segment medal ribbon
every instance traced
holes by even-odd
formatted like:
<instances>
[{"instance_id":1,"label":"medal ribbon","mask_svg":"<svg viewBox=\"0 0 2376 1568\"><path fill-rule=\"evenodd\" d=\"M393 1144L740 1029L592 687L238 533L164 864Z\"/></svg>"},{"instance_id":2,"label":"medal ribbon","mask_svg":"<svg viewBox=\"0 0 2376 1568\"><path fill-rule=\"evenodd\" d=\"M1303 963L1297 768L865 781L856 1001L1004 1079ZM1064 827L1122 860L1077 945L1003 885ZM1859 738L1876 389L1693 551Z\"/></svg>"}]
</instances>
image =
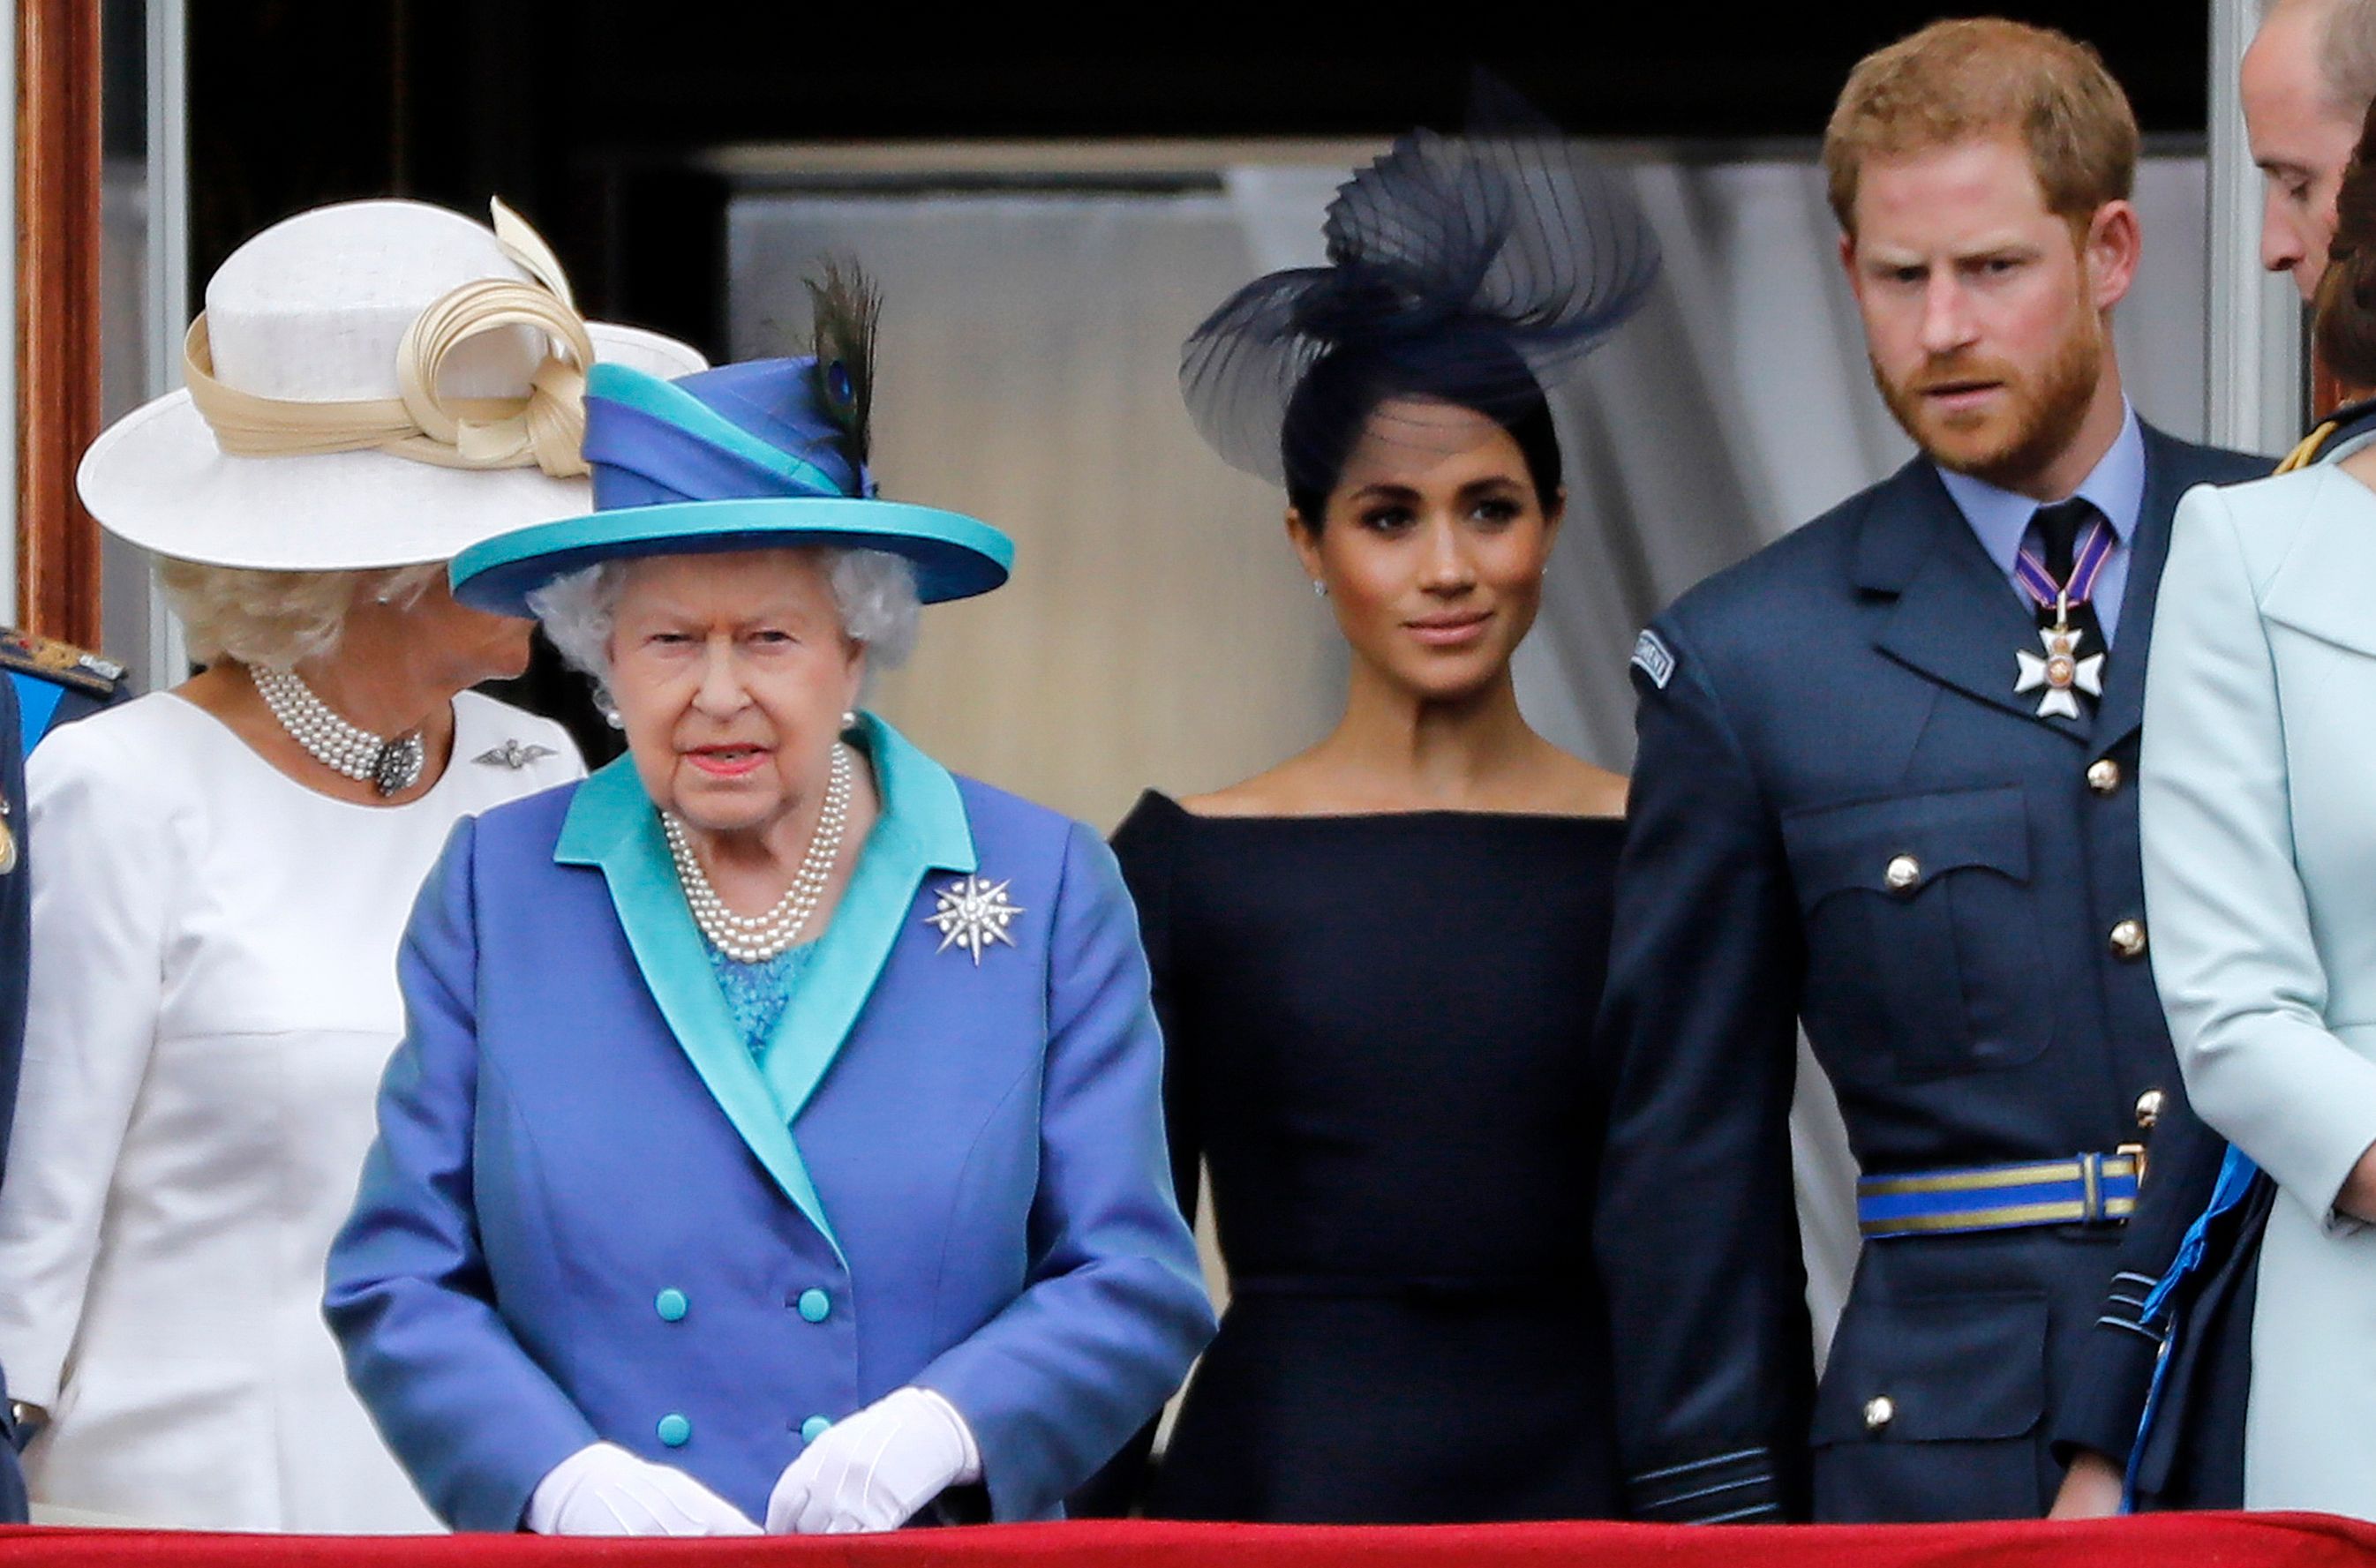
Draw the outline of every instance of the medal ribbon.
<instances>
[{"instance_id":1,"label":"medal ribbon","mask_svg":"<svg viewBox=\"0 0 2376 1568\"><path fill-rule=\"evenodd\" d=\"M2058 583L2038 554L2025 546L2018 553L2014 566L2015 580L2041 607L2051 611L2066 601L2072 607L2086 602L2119 540L2108 521L2098 516L2075 549L2072 573L2068 583Z\"/></svg>"}]
</instances>

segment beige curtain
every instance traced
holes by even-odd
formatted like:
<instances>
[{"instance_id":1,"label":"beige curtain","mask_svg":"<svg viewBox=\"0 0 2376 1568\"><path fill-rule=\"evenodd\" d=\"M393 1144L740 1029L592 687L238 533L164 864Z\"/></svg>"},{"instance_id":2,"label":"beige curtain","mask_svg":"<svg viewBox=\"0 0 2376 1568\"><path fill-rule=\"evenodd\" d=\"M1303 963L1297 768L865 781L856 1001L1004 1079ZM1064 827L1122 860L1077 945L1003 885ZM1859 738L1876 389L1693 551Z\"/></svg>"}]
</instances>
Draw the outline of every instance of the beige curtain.
<instances>
[{"instance_id":1,"label":"beige curtain","mask_svg":"<svg viewBox=\"0 0 2376 1568\"><path fill-rule=\"evenodd\" d=\"M1283 534L1281 495L1220 463L1194 434L1176 386L1180 342L1256 264L1236 204L1219 190L1201 195L958 197L919 200L770 198L735 204L731 227L736 354L786 351L807 328L801 274L829 251L858 255L885 291L874 466L885 494L963 510L1004 528L1016 541L1016 575L1005 588L980 600L929 610L914 660L879 681L874 700L890 719L944 763L1110 829L1146 787L1181 793L1220 787L1268 766L1323 735L1340 707L1345 657L1324 606L1310 594Z\"/></svg>"}]
</instances>

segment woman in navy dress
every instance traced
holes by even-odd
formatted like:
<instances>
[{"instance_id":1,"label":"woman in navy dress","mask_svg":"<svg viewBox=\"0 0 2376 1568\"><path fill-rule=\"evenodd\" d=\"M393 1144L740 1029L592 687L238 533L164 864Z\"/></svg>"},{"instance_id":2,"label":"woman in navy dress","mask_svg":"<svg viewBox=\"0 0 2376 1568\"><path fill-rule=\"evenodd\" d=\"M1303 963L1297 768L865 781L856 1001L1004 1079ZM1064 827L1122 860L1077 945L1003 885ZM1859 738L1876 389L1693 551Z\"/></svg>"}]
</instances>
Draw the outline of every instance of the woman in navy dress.
<instances>
[{"instance_id":1,"label":"woman in navy dress","mask_svg":"<svg viewBox=\"0 0 2376 1568\"><path fill-rule=\"evenodd\" d=\"M1481 138L1410 137L1342 189L1326 220L1332 267L1260 279L1228 303L1187 344L1182 384L1200 429L1231 462L1285 482L1289 544L1350 647L1349 689L1341 722L1313 748L1248 781L1180 802L1148 792L1113 841L1139 910L1168 1046L1167 1106L1177 1189L1191 1206L1207 1168L1232 1301L1189 1391L1146 1507L1163 1516L1296 1522L1404 1523L1614 1515L1621 1494L1609 1417L1609 1335L1588 1261L1600 1111L1588 1051L1602 973L1626 781L1560 751L1527 726L1515 697L1510 659L1535 619L1563 508L1561 452L1542 388L1637 305L1657 266L1645 229L1623 195L1548 128Z\"/></svg>"}]
</instances>

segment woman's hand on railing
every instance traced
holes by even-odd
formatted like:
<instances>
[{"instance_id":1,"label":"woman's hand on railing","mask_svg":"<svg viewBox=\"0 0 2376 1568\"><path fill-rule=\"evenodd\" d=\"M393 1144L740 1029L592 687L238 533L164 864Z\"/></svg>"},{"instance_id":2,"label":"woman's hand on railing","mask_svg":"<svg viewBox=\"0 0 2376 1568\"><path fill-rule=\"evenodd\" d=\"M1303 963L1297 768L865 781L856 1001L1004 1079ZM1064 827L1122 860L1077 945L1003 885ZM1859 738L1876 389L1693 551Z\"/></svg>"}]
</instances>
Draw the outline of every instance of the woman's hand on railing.
<instances>
[{"instance_id":1,"label":"woman's hand on railing","mask_svg":"<svg viewBox=\"0 0 2376 1568\"><path fill-rule=\"evenodd\" d=\"M766 1518L767 1533L855 1533L897 1529L944 1490L979 1479L981 1460L968 1427L948 1400L929 1389L905 1386L827 1429L782 1473L771 1495Z\"/></svg>"},{"instance_id":2,"label":"woman's hand on railing","mask_svg":"<svg viewBox=\"0 0 2376 1568\"><path fill-rule=\"evenodd\" d=\"M532 1532L552 1535L632 1537L755 1536L761 1533L754 1524L721 1498L679 1469L647 1462L615 1445L597 1442L563 1461L538 1484L528 1506L525 1523Z\"/></svg>"}]
</instances>

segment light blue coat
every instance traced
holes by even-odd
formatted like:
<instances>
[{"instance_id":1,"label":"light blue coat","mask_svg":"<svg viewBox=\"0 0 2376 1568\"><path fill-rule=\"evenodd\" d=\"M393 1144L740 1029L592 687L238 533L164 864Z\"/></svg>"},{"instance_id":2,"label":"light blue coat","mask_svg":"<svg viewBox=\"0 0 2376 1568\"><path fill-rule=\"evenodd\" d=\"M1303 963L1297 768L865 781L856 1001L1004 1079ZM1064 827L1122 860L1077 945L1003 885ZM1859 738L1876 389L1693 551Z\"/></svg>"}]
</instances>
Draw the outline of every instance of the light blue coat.
<instances>
[{"instance_id":1,"label":"light blue coat","mask_svg":"<svg viewBox=\"0 0 2376 1568\"><path fill-rule=\"evenodd\" d=\"M1132 908L1110 853L1083 826L942 769L878 719L865 722L884 813L760 1066L738 1036L631 763L462 824L421 897L399 959L410 1024L380 1093L380 1135L329 1265L327 1311L359 1393L431 1504L457 1528L514 1529L539 1479L598 1438L687 1470L756 1520L781 1469L829 1423L909 1383L944 1395L975 1432L996 1519L1043 1517L1160 1408L1212 1331L1212 1316L1168 1176L1159 1107L1160 1048ZM977 961L928 922L945 887L979 870L1022 912Z\"/></svg>"},{"instance_id":2,"label":"light blue coat","mask_svg":"<svg viewBox=\"0 0 2376 1568\"><path fill-rule=\"evenodd\" d=\"M2333 1210L2340 1187L2376 1138L2376 493L2331 463L2251 483L2190 492L2178 511L2147 695L2142 793L2143 856L2155 971L2189 1093L2201 1117L2275 1178L2280 1190L2263 1235L2255 1295L2243 1486L2246 1505L2376 1515L2376 1230Z\"/></svg>"}]
</instances>

